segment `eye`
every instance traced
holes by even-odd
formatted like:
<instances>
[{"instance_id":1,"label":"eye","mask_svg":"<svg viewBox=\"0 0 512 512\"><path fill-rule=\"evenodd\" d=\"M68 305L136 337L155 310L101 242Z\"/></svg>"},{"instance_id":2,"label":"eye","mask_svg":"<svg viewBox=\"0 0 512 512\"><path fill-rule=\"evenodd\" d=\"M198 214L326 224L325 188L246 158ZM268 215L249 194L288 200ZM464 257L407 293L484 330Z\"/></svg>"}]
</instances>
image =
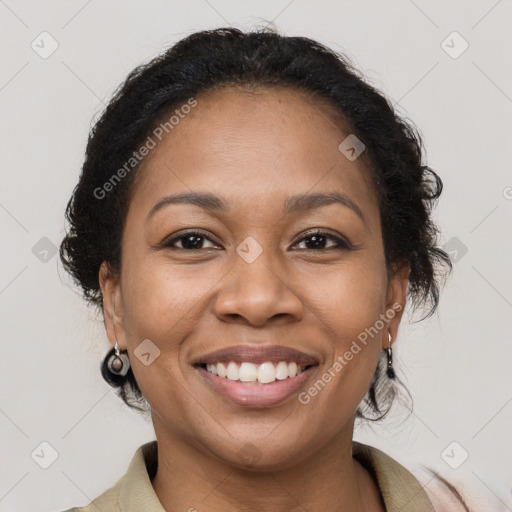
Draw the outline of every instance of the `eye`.
<instances>
[{"instance_id":1,"label":"eye","mask_svg":"<svg viewBox=\"0 0 512 512\"><path fill-rule=\"evenodd\" d=\"M190 230L192 231L183 232L163 242L162 246L167 248L191 251L196 251L205 249L220 248L208 234L200 230ZM302 250L351 249L350 244L341 238L321 229L315 229L307 232L296 244L307 244ZM210 247L204 247L205 240L209 242L213 245ZM326 246L329 240L335 245ZM181 246L176 245L181 243Z\"/></svg>"},{"instance_id":2,"label":"eye","mask_svg":"<svg viewBox=\"0 0 512 512\"><path fill-rule=\"evenodd\" d=\"M164 242L163 246L173 249L192 250L210 249L219 247L207 234L199 230L194 230L192 231L184 232ZM206 240L214 244L213 247L202 247L203 240ZM181 243L181 247L177 246L176 247L176 243Z\"/></svg>"},{"instance_id":3,"label":"eye","mask_svg":"<svg viewBox=\"0 0 512 512\"><path fill-rule=\"evenodd\" d=\"M301 238L300 243L304 243L309 246L305 246L304 250L341 249L350 249L350 244L341 238L332 234L329 232L323 231L319 229L309 231ZM327 240L335 241L334 246L326 247ZM302 242L307 240L311 242Z\"/></svg>"}]
</instances>

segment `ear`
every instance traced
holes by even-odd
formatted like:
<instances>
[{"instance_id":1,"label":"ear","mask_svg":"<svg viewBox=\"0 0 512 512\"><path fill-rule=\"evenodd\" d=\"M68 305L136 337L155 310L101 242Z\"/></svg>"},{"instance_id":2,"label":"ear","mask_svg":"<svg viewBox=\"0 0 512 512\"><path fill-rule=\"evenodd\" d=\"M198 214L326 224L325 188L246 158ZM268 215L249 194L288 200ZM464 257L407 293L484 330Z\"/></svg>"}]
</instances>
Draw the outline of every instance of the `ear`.
<instances>
[{"instance_id":1,"label":"ear","mask_svg":"<svg viewBox=\"0 0 512 512\"><path fill-rule=\"evenodd\" d=\"M392 336L391 344L397 339L399 325L406 305L406 296L409 283L410 268L408 263L404 263L394 268L394 273L390 280L388 287L386 310L387 317L389 318L387 330L384 334L382 342L382 347L386 349L389 345L389 338L388 333Z\"/></svg>"},{"instance_id":2,"label":"ear","mask_svg":"<svg viewBox=\"0 0 512 512\"><path fill-rule=\"evenodd\" d=\"M106 261L103 261L100 267L99 276L99 281L103 299L103 311L107 336L113 347L117 339L118 345L120 350L127 350L126 335L124 325L124 315L121 289L119 276L115 275Z\"/></svg>"}]
</instances>

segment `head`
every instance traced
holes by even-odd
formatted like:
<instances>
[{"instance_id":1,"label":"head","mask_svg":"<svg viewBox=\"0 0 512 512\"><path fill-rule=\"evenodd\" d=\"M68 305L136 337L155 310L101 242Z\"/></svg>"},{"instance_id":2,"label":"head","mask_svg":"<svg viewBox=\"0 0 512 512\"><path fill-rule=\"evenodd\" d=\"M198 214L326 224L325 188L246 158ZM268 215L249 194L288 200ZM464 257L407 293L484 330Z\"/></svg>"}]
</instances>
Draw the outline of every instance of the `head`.
<instances>
[{"instance_id":1,"label":"head","mask_svg":"<svg viewBox=\"0 0 512 512\"><path fill-rule=\"evenodd\" d=\"M82 174L66 210L70 228L61 246L61 260L81 287L85 298L103 312L108 339L129 355L131 368L125 378L111 380L128 406L143 408L150 406L154 421L220 456L235 460L232 436L263 442L266 432L279 418L288 418L265 442L276 464L320 445L357 417L376 420L388 413L397 385L383 374L384 349L396 340L405 306L429 316L437 309L441 276L451 267L448 255L436 245L437 230L430 213L443 188L439 176L423 162L421 138L416 129L398 116L385 96L370 86L346 58L305 37L283 37L270 29L246 33L232 28L193 33L150 62L134 70L118 90L90 134ZM263 409L245 408L216 395L199 379L197 361L208 352L240 344L287 346L309 354L316 362L314 382L331 370L331 379L322 389ZM144 340L150 340L151 365L136 356Z\"/></svg>"}]
</instances>

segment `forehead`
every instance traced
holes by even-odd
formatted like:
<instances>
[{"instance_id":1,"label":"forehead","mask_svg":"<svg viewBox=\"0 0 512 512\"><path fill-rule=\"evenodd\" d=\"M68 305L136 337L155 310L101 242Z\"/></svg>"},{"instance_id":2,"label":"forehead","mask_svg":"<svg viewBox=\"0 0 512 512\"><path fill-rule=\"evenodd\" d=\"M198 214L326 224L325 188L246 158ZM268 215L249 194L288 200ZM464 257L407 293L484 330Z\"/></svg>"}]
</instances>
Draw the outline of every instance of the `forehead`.
<instances>
[{"instance_id":1,"label":"forehead","mask_svg":"<svg viewBox=\"0 0 512 512\"><path fill-rule=\"evenodd\" d=\"M255 88L225 87L218 90L211 90L196 96L197 105L175 119L171 129L164 130L160 140L154 136L155 146L142 162L138 174L133 197L134 206L148 211L158 199L167 194L199 190L216 193L243 208L281 203L290 195L338 190L354 198L370 215L377 214L376 197L363 154L352 162L337 147L351 133L342 118L328 102L301 91L284 88ZM179 105L168 117L178 110Z\"/></svg>"}]
</instances>

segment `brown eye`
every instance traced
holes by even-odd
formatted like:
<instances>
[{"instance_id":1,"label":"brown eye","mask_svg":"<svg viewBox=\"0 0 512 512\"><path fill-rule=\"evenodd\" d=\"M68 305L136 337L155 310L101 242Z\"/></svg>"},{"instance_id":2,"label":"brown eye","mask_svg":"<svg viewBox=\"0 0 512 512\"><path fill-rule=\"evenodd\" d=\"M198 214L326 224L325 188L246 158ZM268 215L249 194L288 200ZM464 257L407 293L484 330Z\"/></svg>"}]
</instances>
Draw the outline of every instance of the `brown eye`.
<instances>
[{"instance_id":1,"label":"brown eye","mask_svg":"<svg viewBox=\"0 0 512 512\"><path fill-rule=\"evenodd\" d=\"M306 244L304 250L341 249L350 249L350 245L344 240L328 232L323 231L320 230L310 231L299 241ZM326 246L329 240L334 241L334 245L326 248Z\"/></svg>"},{"instance_id":2,"label":"brown eye","mask_svg":"<svg viewBox=\"0 0 512 512\"><path fill-rule=\"evenodd\" d=\"M212 239L203 232L199 231L191 231L187 232L184 232L164 242L163 247L175 249L188 250L198 250L214 248L218 247ZM206 240L214 244L213 247L203 247L204 241ZM181 247L177 246L176 247L176 243L180 243Z\"/></svg>"}]
</instances>

